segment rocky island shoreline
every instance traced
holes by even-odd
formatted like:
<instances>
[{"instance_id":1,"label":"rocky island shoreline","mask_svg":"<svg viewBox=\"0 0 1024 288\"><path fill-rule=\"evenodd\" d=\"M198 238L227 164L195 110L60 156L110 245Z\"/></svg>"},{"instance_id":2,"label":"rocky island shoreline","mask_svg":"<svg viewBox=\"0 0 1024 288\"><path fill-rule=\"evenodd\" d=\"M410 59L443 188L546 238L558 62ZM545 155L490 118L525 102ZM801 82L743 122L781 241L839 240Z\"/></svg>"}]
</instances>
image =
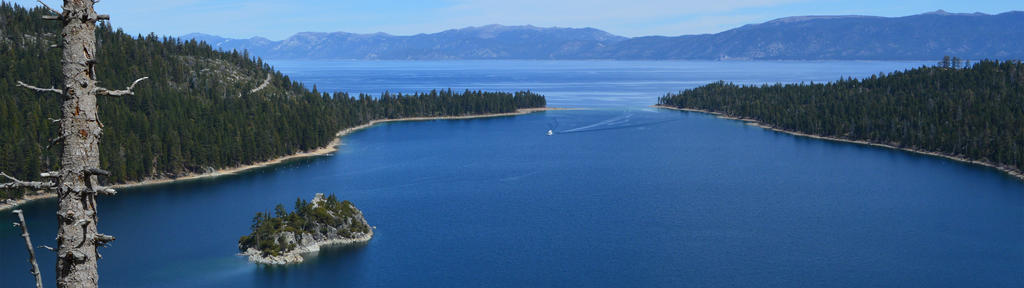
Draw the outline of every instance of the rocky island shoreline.
<instances>
[{"instance_id":1,"label":"rocky island shoreline","mask_svg":"<svg viewBox=\"0 0 1024 288\"><path fill-rule=\"evenodd\" d=\"M275 265L297 264L304 261L304 254L317 253L323 246L338 245L347 245L365 243L373 238L373 228L366 221L361 211L348 201L339 201L335 195L326 196L318 192L310 203L300 199L296 200L295 211L285 213L283 205L278 204L272 217L269 213L259 213L254 217L251 233L240 238L238 246L242 256L247 256L249 261L256 264Z\"/></svg>"}]
</instances>

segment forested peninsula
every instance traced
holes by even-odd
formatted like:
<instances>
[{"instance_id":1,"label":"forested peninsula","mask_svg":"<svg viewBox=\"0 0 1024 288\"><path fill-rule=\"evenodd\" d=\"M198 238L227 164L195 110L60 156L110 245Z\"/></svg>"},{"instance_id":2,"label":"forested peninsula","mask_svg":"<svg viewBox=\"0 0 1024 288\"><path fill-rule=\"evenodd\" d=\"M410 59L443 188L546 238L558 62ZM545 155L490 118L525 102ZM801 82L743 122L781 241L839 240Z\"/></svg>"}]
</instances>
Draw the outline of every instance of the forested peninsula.
<instances>
[{"instance_id":1,"label":"forested peninsula","mask_svg":"<svg viewBox=\"0 0 1024 288\"><path fill-rule=\"evenodd\" d=\"M117 98L100 97L100 120L104 129L100 167L110 171L109 181L115 184L178 177L256 163L323 147L334 141L339 131L376 120L415 117L441 117L514 113L520 109L546 107L545 97L531 92L496 92L439 90L409 95L385 93L379 96L320 93L315 86L310 89L244 52L213 50L207 43L147 35L131 36L103 22L97 29L97 60L103 64L96 72L100 83L109 87L125 87L138 77L150 77L134 87L135 95ZM59 148L46 145L58 136L58 125L49 119L59 119L61 96L55 93L38 93L16 86L19 81L46 88L61 83L60 49L50 48L59 41L60 23L41 19L46 12L41 8L27 9L4 2L0 8L0 123L0 170L24 180L39 179L39 172L57 169ZM20 198L25 191L0 192L0 199Z\"/></svg>"},{"instance_id":2,"label":"forested peninsula","mask_svg":"<svg viewBox=\"0 0 1024 288\"><path fill-rule=\"evenodd\" d=\"M867 143L946 157L991 166L1023 179L1024 159L1024 65L1019 61L981 61L970 66L946 59L938 65L872 76L864 79L845 79L828 83L810 83L751 86L719 82L663 96L658 101L659 106L715 113L758 123L766 127L786 132L846 141Z\"/></svg>"}]
</instances>

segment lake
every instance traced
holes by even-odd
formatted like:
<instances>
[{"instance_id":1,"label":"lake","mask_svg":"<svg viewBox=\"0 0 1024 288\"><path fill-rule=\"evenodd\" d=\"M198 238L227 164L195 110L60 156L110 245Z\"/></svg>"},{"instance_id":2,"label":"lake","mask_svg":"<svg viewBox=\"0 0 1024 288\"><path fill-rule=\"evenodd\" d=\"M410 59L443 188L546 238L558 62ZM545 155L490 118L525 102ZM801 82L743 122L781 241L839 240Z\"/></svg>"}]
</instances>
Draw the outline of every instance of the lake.
<instances>
[{"instance_id":1,"label":"lake","mask_svg":"<svg viewBox=\"0 0 1024 288\"><path fill-rule=\"evenodd\" d=\"M315 84L319 90L334 92L341 91L348 92L353 96L363 92L377 97L385 91L405 93L423 92L435 89L502 91L530 90L546 95L550 107L644 107L658 103L656 97L720 80L744 84L818 82L834 81L845 77L861 77L935 64L928 62L837 61L568 61L501 60L497 61L270 61L272 65L293 78L303 82L311 89Z\"/></svg>"},{"instance_id":2,"label":"lake","mask_svg":"<svg viewBox=\"0 0 1024 288\"><path fill-rule=\"evenodd\" d=\"M529 89L549 96L549 106L593 108L579 111L551 111L520 116L466 120L386 123L346 136L339 151L331 156L298 160L237 175L121 190L119 196L100 199L100 231L117 237L99 262L102 287L577 287L805 287L1024 287L1024 182L990 168L882 148L795 137L704 114L647 108L664 93L719 80L747 83L816 82L920 66L917 62L481 61L434 62L368 61L308 62L271 62L282 71L323 91L408 92L439 88L499 90ZM254 214L318 193L333 193L359 207L377 230L367 245L327 248L301 265L261 268L236 255L236 240L247 232ZM5 287L30 287L32 282L21 233L7 225L0 233L0 271ZM35 244L55 246L55 199L23 205ZM37 251L47 287L53 287L54 259L48 251ZM16 218L5 211L0 218L10 223Z\"/></svg>"}]
</instances>

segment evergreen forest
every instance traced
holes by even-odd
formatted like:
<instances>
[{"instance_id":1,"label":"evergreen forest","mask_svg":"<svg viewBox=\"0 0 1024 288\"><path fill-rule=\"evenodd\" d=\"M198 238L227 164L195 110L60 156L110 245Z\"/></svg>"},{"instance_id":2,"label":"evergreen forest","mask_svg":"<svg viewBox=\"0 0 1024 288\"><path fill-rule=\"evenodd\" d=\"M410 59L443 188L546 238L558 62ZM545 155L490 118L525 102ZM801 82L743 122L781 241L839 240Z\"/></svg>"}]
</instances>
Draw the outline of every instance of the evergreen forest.
<instances>
[{"instance_id":1,"label":"evergreen forest","mask_svg":"<svg viewBox=\"0 0 1024 288\"><path fill-rule=\"evenodd\" d=\"M385 93L379 96L321 92L293 80L245 52L216 50L206 43L152 35L129 35L102 22L97 29L97 76L102 86L121 89L139 77L150 77L135 87L135 96L99 97L100 120L104 129L101 144L101 167L111 172L109 182L122 183L158 178L170 178L259 162L324 146L331 142L338 131L379 119L425 116L457 116L513 112L519 109L546 106L545 97L529 92L495 92L439 90L409 95ZM61 94L36 92L16 86L18 81L44 88L62 86L60 49L50 47L59 43L60 23L40 19L47 12L40 8L27 9L4 2L0 6L0 170L23 180L38 179L40 172L58 169L60 146L50 147L51 140L58 137L58 124L48 119L59 119ZM19 197L26 191L0 192L0 200ZM257 90L265 81L269 81L265 88Z\"/></svg>"},{"instance_id":2,"label":"evergreen forest","mask_svg":"<svg viewBox=\"0 0 1024 288\"><path fill-rule=\"evenodd\" d=\"M1019 61L997 61L985 60L969 65L956 58L947 57L934 66L876 75L863 79L850 78L828 83L782 84L751 86L719 82L663 96L658 101L659 105L708 111L730 116L755 120L779 129L822 136L884 144L902 148L925 151L990 163L1012 171L1021 171L1024 166L1024 65Z\"/></svg>"},{"instance_id":3,"label":"evergreen forest","mask_svg":"<svg viewBox=\"0 0 1024 288\"><path fill-rule=\"evenodd\" d=\"M370 233L371 228L365 221L361 212L349 200L339 201L336 195L332 194L318 201L308 202L300 198L296 200L293 211L288 212L281 203L276 206L273 213L267 212L257 212L252 221L249 234L239 238L239 248L243 253L249 248L253 248L267 255L279 256L296 248L296 243L284 239L283 233L289 233L295 237L302 237L302 235L317 235L325 239L334 239L330 237L350 237L359 233ZM332 233L328 231L334 229Z\"/></svg>"}]
</instances>

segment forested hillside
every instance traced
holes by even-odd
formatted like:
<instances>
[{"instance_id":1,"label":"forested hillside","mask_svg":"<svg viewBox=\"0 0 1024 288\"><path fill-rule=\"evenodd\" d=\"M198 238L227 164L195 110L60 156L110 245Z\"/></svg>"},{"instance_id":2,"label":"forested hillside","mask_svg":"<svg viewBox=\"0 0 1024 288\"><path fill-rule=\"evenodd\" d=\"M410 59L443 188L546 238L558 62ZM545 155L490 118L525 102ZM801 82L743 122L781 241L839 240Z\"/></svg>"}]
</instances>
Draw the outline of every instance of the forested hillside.
<instances>
[{"instance_id":1,"label":"forested hillside","mask_svg":"<svg viewBox=\"0 0 1024 288\"><path fill-rule=\"evenodd\" d=\"M438 116L512 112L519 108L544 107L544 97L528 92L510 93L437 91L415 95L351 96L341 93L330 95L309 89L244 53L216 51L204 43L151 36L132 37L105 24L98 28L98 61L102 64L96 73L101 85L109 87L126 87L136 78L149 76L135 88L135 95L118 98L100 97L100 119L104 128L101 145L101 167L111 172L110 182L123 182L175 176L262 161L327 145L339 130L376 119L415 116ZM57 168L59 147L47 148L49 141L57 136L58 125L47 118L59 119L60 94L36 93L15 85L19 81L42 87L59 86L60 80L60 49L49 46L58 42L59 24L41 19L43 9L28 10L4 2L0 8L0 163L0 170L22 179L37 179L39 172ZM271 80L264 89L252 93L266 78ZM1 199L18 195L0 195Z\"/></svg>"},{"instance_id":2,"label":"forested hillside","mask_svg":"<svg viewBox=\"0 0 1024 288\"><path fill-rule=\"evenodd\" d=\"M1024 166L1024 65L1019 61L982 61L966 68L957 67L956 63L873 76L866 79L847 79L829 83L746 86L720 82L660 97L660 105L717 112L736 117L749 118L785 130L823 136L885 144L897 147L927 151L995 164L1012 171L1021 171Z\"/></svg>"}]
</instances>

